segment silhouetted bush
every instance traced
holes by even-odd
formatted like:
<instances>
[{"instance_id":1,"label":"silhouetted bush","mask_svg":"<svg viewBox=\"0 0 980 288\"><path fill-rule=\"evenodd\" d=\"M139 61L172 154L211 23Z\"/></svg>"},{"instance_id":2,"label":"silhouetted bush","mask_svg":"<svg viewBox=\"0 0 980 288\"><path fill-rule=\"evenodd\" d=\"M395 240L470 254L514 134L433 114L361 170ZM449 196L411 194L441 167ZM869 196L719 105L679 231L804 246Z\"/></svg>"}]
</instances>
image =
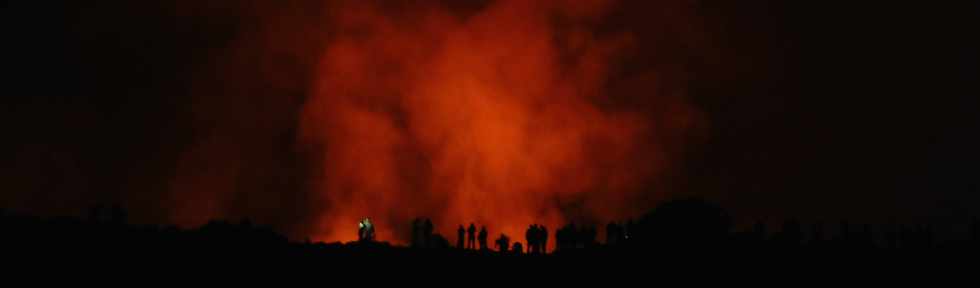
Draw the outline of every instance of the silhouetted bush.
<instances>
[{"instance_id":1,"label":"silhouetted bush","mask_svg":"<svg viewBox=\"0 0 980 288\"><path fill-rule=\"evenodd\" d=\"M631 231L632 237L629 241L634 248L646 248L659 246L701 248L717 247L726 244L730 239L730 234L732 227L732 221L728 214L720 207L711 203L697 199L686 199L669 201L659 206L652 211L642 216L636 224L635 231Z\"/></svg>"}]
</instances>

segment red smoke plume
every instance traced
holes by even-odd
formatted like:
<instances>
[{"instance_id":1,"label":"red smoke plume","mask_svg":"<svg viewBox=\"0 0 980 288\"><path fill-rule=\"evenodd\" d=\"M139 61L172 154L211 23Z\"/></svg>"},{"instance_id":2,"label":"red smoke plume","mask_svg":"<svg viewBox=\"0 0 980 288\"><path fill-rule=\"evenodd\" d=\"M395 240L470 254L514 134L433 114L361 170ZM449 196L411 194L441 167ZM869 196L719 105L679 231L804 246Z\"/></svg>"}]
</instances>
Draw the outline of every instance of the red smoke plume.
<instances>
[{"instance_id":1,"label":"red smoke plume","mask_svg":"<svg viewBox=\"0 0 980 288\"><path fill-rule=\"evenodd\" d=\"M414 217L431 217L442 235L452 235L458 224L486 225L493 236L502 233L517 237L531 223L546 224L552 231L565 221L607 221L633 215L643 208L635 203L643 190L665 167L666 156L657 136L677 131L662 131L650 121L672 117L690 118L690 112L667 107L670 116L654 115L614 102L610 95L613 70L628 60L623 57L634 45L629 32L601 32L599 26L612 4L606 1L494 1L465 14L436 5L421 7L381 7L365 1L353 1L331 6L329 24L334 29L322 53L312 93L303 107L300 137L317 156L313 199L327 204L315 227L315 238L328 241L355 239L354 228L357 218L372 217L379 225L379 238L398 241L407 238L409 223ZM650 76L638 76L636 80L654 92Z\"/></svg>"},{"instance_id":2,"label":"red smoke plume","mask_svg":"<svg viewBox=\"0 0 980 288\"><path fill-rule=\"evenodd\" d=\"M29 52L13 69L35 81L12 81L25 96L9 107L10 141L3 142L15 156L0 166L5 183L0 205L43 215L83 214L92 205L116 203L128 209L133 223L169 223L191 228L213 219L250 219L254 224L271 226L293 239L353 240L358 218L373 217L380 239L404 243L413 217L430 217L440 233L451 235L458 224L486 225L494 237L502 232L518 239L529 223L546 224L552 232L565 221L593 224L635 215L673 192L688 132L702 121L684 93L698 61L716 62L717 53L688 52L706 46L697 15L711 14L696 1L387 1L292 0L288 1L107 1L94 6L81 3L15 5L19 22L41 30L16 31L15 51Z\"/></svg>"}]
</instances>

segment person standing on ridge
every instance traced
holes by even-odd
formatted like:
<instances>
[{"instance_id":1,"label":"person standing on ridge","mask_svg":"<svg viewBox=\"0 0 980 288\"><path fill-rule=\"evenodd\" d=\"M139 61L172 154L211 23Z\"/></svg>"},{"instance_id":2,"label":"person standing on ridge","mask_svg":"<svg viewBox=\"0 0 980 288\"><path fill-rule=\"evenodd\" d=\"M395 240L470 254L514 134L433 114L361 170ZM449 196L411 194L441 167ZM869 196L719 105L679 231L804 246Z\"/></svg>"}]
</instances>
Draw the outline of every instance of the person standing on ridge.
<instances>
[{"instance_id":1,"label":"person standing on ridge","mask_svg":"<svg viewBox=\"0 0 980 288\"><path fill-rule=\"evenodd\" d=\"M488 245L487 241L488 236L488 232L485 226L482 226L479 232L478 236L479 248L481 251L486 250L488 249Z\"/></svg>"},{"instance_id":2,"label":"person standing on ridge","mask_svg":"<svg viewBox=\"0 0 980 288\"><path fill-rule=\"evenodd\" d=\"M468 236L467 249L475 249L476 247L476 228L475 226L472 222L467 229Z\"/></svg>"},{"instance_id":3,"label":"person standing on ridge","mask_svg":"<svg viewBox=\"0 0 980 288\"><path fill-rule=\"evenodd\" d=\"M466 231L463 225L459 225L458 229L457 230L457 237L458 235L457 241L457 245L456 245L458 249L464 249L464 244Z\"/></svg>"}]
</instances>

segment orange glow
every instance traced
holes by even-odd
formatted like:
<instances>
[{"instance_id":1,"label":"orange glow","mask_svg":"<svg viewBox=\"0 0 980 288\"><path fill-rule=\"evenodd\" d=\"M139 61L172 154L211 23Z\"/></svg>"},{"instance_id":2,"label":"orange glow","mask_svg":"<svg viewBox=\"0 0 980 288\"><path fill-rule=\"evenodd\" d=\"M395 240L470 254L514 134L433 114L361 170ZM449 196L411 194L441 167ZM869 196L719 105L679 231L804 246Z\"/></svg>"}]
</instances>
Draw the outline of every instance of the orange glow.
<instances>
[{"instance_id":1,"label":"orange glow","mask_svg":"<svg viewBox=\"0 0 980 288\"><path fill-rule=\"evenodd\" d=\"M628 34L598 37L583 25L571 25L559 31L551 21L559 19L573 23L589 23L602 15L607 1L582 1L570 6L564 1L496 1L469 17L460 17L437 7L388 12L361 1L334 6L330 24L336 29L323 52L313 94L304 105L301 140L321 150L314 200L329 203L316 228L318 240L347 241L355 239L354 226L361 217L376 219L379 239L404 243L410 222L415 217L432 217L438 231L454 242L456 225L473 222L489 227L491 238L503 233L523 242L524 229L531 223L545 224L552 233L569 218L563 206L581 205L576 213L599 222L635 214L635 205L628 203L645 178L656 172L653 157L642 151L642 142L652 131L644 114L626 111L607 111L600 107L610 63L631 42Z\"/></svg>"}]
</instances>

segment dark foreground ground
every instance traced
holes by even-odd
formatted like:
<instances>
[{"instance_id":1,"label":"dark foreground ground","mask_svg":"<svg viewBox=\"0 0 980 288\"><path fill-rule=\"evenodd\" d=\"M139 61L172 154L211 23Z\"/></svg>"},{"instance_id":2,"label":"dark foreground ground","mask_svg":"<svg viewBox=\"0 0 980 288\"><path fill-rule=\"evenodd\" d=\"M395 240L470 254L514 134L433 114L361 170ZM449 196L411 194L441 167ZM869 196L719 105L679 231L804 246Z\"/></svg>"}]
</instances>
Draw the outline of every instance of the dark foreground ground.
<instances>
[{"instance_id":1,"label":"dark foreground ground","mask_svg":"<svg viewBox=\"0 0 980 288\"><path fill-rule=\"evenodd\" d=\"M398 271L414 275L477 274L527 277L549 272L570 273L562 277L578 277L582 271L616 274L618 269L691 269L752 270L762 266L783 269L806 267L810 269L835 269L846 267L862 270L908 265L924 266L965 263L967 267L977 268L978 226L974 224L966 238L939 241L933 235L928 225L899 225L882 227L841 223L834 233L823 234L818 226L791 222L772 232L766 232L764 227L755 227L746 231L733 231L726 217L710 205L701 202L681 201L665 205L629 225L629 237L616 236L618 243L598 243L594 234L568 239L574 228L566 227L557 230L565 232L560 249L549 248L548 254L466 250L449 247L441 236L431 235L436 241L415 248L382 242L322 243L289 240L272 230L248 223L215 221L194 229L181 229L165 226L127 224L124 219L109 217L92 219L35 217L5 212L0 218L0 252L8 263L35 263L37 269L50 269L47 265L71 263L70 269L100 267L106 263L137 268L148 263L177 270L208 266L204 271L233 267L258 267L331 271L341 277L347 272ZM340 270L328 270L324 267L340 267ZM391 280L380 275L378 281Z\"/></svg>"}]
</instances>

